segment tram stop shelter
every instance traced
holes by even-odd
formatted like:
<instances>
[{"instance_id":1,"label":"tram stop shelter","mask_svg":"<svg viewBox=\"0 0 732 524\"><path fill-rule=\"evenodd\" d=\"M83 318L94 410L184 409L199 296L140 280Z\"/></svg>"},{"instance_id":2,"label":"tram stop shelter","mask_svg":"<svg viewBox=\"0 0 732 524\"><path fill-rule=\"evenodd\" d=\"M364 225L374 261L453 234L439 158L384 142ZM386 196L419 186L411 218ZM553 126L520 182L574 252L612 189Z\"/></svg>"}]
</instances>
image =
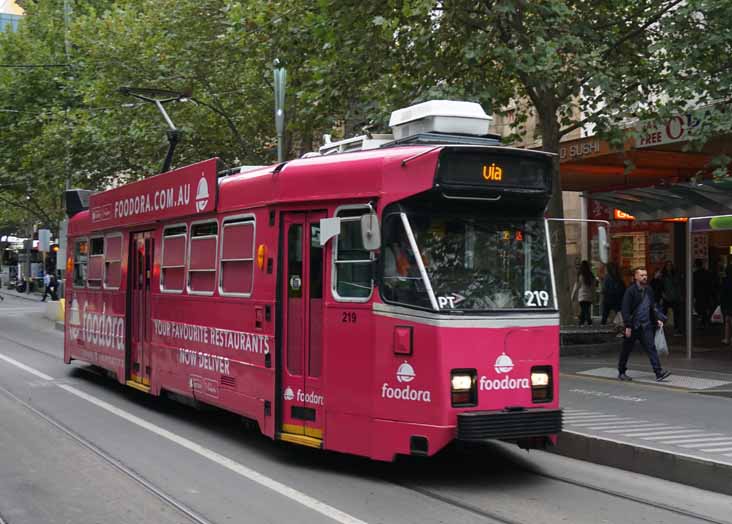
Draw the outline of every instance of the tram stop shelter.
<instances>
[{"instance_id":1,"label":"tram stop shelter","mask_svg":"<svg viewBox=\"0 0 732 524\"><path fill-rule=\"evenodd\" d=\"M693 304L692 259L701 259L706 267L715 272L732 263L732 177L713 178L712 160L722 154L732 156L732 135L718 136L708 142L701 151L686 151L691 132L704 120L698 112L675 116L658 125L638 125L639 135L627 141L622 150L614 149L606 142L596 137L589 137L563 142L560 148L560 169L563 191L582 191L587 219L610 220L611 260L617 261L629 284L630 269L639 266L648 268L650 280L667 259L685 273L685 305ZM692 307L685 307L686 356L691 359L693 352Z\"/></svg>"}]
</instances>

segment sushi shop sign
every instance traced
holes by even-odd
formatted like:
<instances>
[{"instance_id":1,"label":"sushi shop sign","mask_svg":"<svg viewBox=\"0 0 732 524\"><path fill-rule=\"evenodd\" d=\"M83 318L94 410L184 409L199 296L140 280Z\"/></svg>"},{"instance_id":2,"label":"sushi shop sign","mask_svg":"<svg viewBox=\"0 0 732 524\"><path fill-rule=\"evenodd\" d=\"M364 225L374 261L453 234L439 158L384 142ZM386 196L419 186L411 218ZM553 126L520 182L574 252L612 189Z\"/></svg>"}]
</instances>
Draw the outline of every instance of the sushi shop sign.
<instances>
[{"instance_id":1,"label":"sushi shop sign","mask_svg":"<svg viewBox=\"0 0 732 524\"><path fill-rule=\"evenodd\" d=\"M92 223L99 228L126 226L209 212L216 208L217 185L217 159L214 158L152 177L144 180L92 195L90 199L90 213Z\"/></svg>"}]
</instances>

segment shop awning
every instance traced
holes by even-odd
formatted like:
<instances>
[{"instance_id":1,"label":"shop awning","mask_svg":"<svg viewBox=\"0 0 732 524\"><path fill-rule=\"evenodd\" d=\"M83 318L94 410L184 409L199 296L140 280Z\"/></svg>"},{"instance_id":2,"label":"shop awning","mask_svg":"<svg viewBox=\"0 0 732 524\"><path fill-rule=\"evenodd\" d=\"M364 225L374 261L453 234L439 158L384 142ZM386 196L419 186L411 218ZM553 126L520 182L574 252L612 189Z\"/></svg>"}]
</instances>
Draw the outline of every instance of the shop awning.
<instances>
[{"instance_id":1,"label":"shop awning","mask_svg":"<svg viewBox=\"0 0 732 524\"><path fill-rule=\"evenodd\" d=\"M680 183L639 188L625 189L604 192L590 193L590 198L634 216L636 220L658 220L666 218L687 217L698 217L716 215L732 215L732 179L725 179L719 180L702 180L698 182Z\"/></svg>"}]
</instances>

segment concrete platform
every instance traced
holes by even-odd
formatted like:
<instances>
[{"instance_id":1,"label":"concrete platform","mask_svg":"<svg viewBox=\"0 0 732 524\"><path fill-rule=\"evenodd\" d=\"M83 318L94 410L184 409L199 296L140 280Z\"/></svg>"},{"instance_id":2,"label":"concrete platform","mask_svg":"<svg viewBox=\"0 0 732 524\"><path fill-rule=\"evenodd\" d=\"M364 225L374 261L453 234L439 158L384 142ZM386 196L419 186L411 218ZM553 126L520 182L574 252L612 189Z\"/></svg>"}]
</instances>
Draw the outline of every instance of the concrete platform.
<instances>
[{"instance_id":1,"label":"concrete platform","mask_svg":"<svg viewBox=\"0 0 732 524\"><path fill-rule=\"evenodd\" d=\"M638 352L631 357L628 374L635 379L631 382L617 381L616 360L617 352L586 357L566 356L561 359L561 404L564 410L564 430L554 451L559 454L591 462L615 467L726 494L732 494L732 397L732 349L727 348L715 353L705 352L703 358L688 360L674 354L662 364L673 373L668 382L656 383L645 355Z\"/></svg>"}]
</instances>

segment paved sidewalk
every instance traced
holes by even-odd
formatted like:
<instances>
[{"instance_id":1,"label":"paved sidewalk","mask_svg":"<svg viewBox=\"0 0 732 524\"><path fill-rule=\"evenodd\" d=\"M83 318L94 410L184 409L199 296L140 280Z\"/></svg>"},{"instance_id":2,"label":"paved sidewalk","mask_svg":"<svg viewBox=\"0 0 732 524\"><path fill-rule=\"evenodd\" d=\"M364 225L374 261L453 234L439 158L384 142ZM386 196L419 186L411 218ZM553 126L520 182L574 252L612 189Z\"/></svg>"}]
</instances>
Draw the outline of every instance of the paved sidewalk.
<instances>
[{"instance_id":1,"label":"paved sidewalk","mask_svg":"<svg viewBox=\"0 0 732 524\"><path fill-rule=\"evenodd\" d=\"M34 301L40 301L42 297L42 293L36 291L29 293L20 293L14 290L2 288L0 290L0 294L4 297L11 297Z\"/></svg>"},{"instance_id":2,"label":"paved sidewalk","mask_svg":"<svg viewBox=\"0 0 732 524\"><path fill-rule=\"evenodd\" d=\"M711 490L732 494L732 349L727 348L716 352L706 352L698 358L688 360L675 353L662 364L674 373L666 383L656 383L645 354L638 350L632 355L628 373L634 379L631 383L617 381L617 352L587 357L566 356L561 358L561 404L564 410L564 431L555 450L560 454L654 476Z\"/></svg>"}]
</instances>

